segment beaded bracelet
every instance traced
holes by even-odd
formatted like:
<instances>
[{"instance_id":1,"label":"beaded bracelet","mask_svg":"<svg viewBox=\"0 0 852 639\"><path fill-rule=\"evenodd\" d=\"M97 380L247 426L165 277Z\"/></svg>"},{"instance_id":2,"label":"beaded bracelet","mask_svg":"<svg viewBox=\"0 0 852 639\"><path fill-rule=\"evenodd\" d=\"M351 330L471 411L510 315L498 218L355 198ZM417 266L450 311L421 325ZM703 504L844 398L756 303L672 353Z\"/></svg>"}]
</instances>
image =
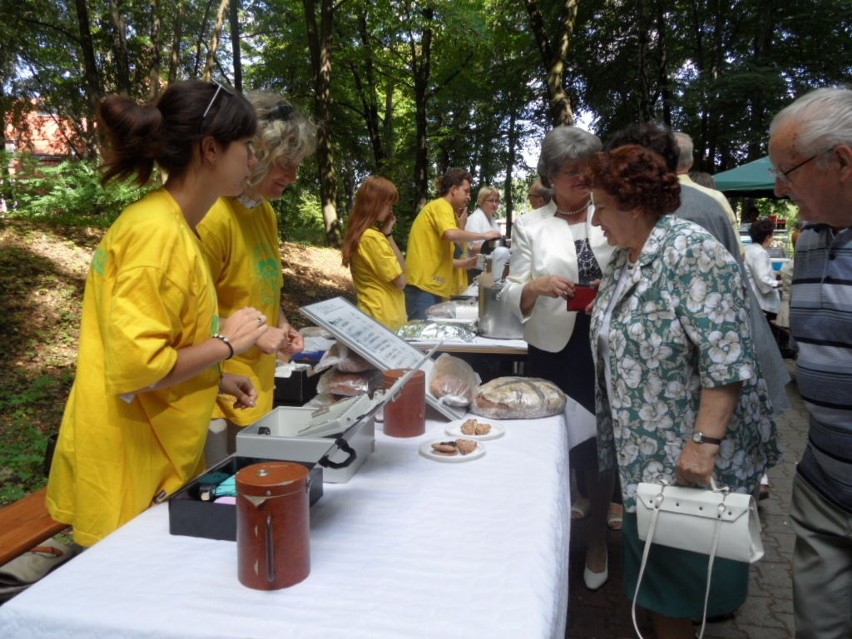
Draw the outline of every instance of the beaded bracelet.
<instances>
[{"instance_id":1,"label":"beaded bracelet","mask_svg":"<svg viewBox=\"0 0 852 639\"><path fill-rule=\"evenodd\" d=\"M225 343L229 350L229 355L225 359L230 359L236 354L230 340L228 337L218 333L213 335L213 338L221 340Z\"/></svg>"}]
</instances>

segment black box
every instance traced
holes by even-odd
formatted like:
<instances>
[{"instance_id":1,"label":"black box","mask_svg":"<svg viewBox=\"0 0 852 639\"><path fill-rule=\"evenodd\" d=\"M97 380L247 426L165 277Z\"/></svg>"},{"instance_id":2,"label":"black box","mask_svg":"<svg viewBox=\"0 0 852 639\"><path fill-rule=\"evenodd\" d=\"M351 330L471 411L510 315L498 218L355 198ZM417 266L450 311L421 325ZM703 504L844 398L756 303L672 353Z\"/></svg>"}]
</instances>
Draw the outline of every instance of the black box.
<instances>
[{"instance_id":1,"label":"black box","mask_svg":"<svg viewBox=\"0 0 852 639\"><path fill-rule=\"evenodd\" d=\"M320 375L307 376L310 369L295 370L290 377L275 377L274 404L276 406L284 404L301 406L312 399L317 395L317 387Z\"/></svg>"},{"instance_id":2,"label":"black box","mask_svg":"<svg viewBox=\"0 0 852 639\"><path fill-rule=\"evenodd\" d=\"M229 476L247 466L257 463L276 460L271 460L248 457L239 457L233 454L185 486L173 495L169 501L169 533L175 535L182 535L221 540L236 541L236 505L201 501L200 492L204 477L215 472L225 473ZM309 502L312 506L322 495L323 489L322 466L300 462L294 462L309 468Z\"/></svg>"}]
</instances>

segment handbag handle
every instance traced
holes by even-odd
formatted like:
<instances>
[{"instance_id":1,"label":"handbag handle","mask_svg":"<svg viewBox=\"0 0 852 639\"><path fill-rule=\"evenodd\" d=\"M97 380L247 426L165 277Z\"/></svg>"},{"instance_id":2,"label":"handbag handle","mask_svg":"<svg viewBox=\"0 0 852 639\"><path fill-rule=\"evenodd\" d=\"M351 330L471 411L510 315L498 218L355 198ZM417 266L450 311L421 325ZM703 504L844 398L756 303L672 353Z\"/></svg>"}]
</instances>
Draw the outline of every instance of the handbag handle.
<instances>
[{"instance_id":1,"label":"handbag handle","mask_svg":"<svg viewBox=\"0 0 852 639\"><path fill-rule=\"evenodd\" d=\"M643 551L637 583L632 602L631 613L634 629L639 639L645 639L639 629L636 614L637 599L656 527L661 505L665 499L664 494L665 487L670 484L661 480L661 489L654 499L653 508ZM721 532L722 516L725 510L724 498L717 506L717 512L713 540L708 562L708 568L701 628L697 639L702 639L705 630L713 566ZM711 491L726 495L730 490L726 487L717 487L715 479L711 477Z\"/></svg>"}]
</instances>

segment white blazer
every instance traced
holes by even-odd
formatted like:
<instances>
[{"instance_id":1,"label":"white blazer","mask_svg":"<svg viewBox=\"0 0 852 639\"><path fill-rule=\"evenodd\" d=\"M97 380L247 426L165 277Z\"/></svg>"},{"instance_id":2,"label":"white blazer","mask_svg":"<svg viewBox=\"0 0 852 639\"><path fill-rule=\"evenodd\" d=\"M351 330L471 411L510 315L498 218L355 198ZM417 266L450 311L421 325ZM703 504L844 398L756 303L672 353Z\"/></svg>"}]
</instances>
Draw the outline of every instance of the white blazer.
<instances>
[{"instance_id":1,"label":"white blazer","mask_svg":"<svg viewBox=\"0 0 852 639\"><path fill-rule=\"evenodd\" d=\"M752 288L761 308L765 312L778 313L780 305L780 298L778 288L780 284L772 267L768 251L760 244L751 243L746 247L744 260L747 268L747 274Z\"/></svg>"},{"instance_id":2,"label":"white blazer","mask_svg":"<svg viewBox=\"0 0 852 639\"><path fill-rule=\"evenodd\" d=\"M523 287L533 279L543 276L561 275L576 283L578 276L578 263L574 239L567 222L555 216L556 204L552 201L545 206L523 215L513 224L512 233L510 272L500 295L502 302L508 305L524 326L524 338L528 344L549 352L560 352L568 342L573 332L576 313L567 311L567 302L565 298L538 297L532 310L527 317L522 314L520 305ZM607 272L611 257L616 247L609 245L599 227L594 227L591 223L594 207L590 205L587 215L587 234L591 248L603 272Z\"/></svg>"}]
</instances>

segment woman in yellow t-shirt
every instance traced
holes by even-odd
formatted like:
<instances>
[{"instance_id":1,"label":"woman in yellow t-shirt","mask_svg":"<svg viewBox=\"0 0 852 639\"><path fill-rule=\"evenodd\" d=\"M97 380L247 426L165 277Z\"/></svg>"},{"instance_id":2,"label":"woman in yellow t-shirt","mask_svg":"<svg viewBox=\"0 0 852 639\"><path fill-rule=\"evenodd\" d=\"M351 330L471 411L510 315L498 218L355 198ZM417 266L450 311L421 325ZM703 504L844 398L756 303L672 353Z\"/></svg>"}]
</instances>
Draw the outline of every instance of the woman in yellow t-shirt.
<instances>
[{"instance_id":1,"label":"woman in yellow t-shirt","mask_svg":"<svg viewBox=\"0 0 852 639\"><path fill-rule=\"evenodd\" d=\"M304 345L302 337L290 324L281 307L283 277L277 217L269 201L281 198L285 190L296 181L297 171L303 160L315 151L317 129L302 113L280 95L260 92L248 96L258 115L258 128L254 140L257 162L242 194L219 199L199 226L199 232L215 284L221 315L226 316L245 305L257 308L268 317L270 328L253 348L227 362L224 371L248 376L258 393L256 405L246 410L236 410L226 396L221 396L213 417L227 419L229 452L233 452L234 439L239 428L254 423L273 409L276 358L288 359L293 353L302 352Z\"/></svg>"},{"instance_id":2,"label":"woman in yellow t-shirt","mask_svg":"<svg viewBox=\"0 0 852 639\"><path fill-rule=\"evenodd\" d=\"M404 291L407 282L405 260L393 236L393 228L397 220L392 209L399 199L398 190L390 180L379 176L369 176L355 194L355 203L350 215L342 251L342 265L350 267L356 291L358 307L394 332L407 322Z\"/></svg>"},{"instance_id":3,"label":"woman in yellow t-shirt","mask_svg":"<svg viewBox=\"0 0 852 639\"><path fill-rule=\"evenodd\" d=\"M266 331L266 317L255 308L242 308L220 323L214 288L195 229L218 196L240 194L255 162L250 143L256 127L255 111L244 98L216 83L190 81L171 84L154 105L141 106L122 96L107 97L99 106L101 128L108 140L104 180L133 177L140 185L148 182L156 163L167 176L165 185L124 210L97 247L86 281L76 377L66 406L49 477L46 504L53 519L73 525L75 542L88 547L154 504L164 500L203 470L203 450L210 417L220 385L241 406L251 406L257 396L248 378L221 374L221 362L252 347Z\"/></svg>"}]
</instances>

